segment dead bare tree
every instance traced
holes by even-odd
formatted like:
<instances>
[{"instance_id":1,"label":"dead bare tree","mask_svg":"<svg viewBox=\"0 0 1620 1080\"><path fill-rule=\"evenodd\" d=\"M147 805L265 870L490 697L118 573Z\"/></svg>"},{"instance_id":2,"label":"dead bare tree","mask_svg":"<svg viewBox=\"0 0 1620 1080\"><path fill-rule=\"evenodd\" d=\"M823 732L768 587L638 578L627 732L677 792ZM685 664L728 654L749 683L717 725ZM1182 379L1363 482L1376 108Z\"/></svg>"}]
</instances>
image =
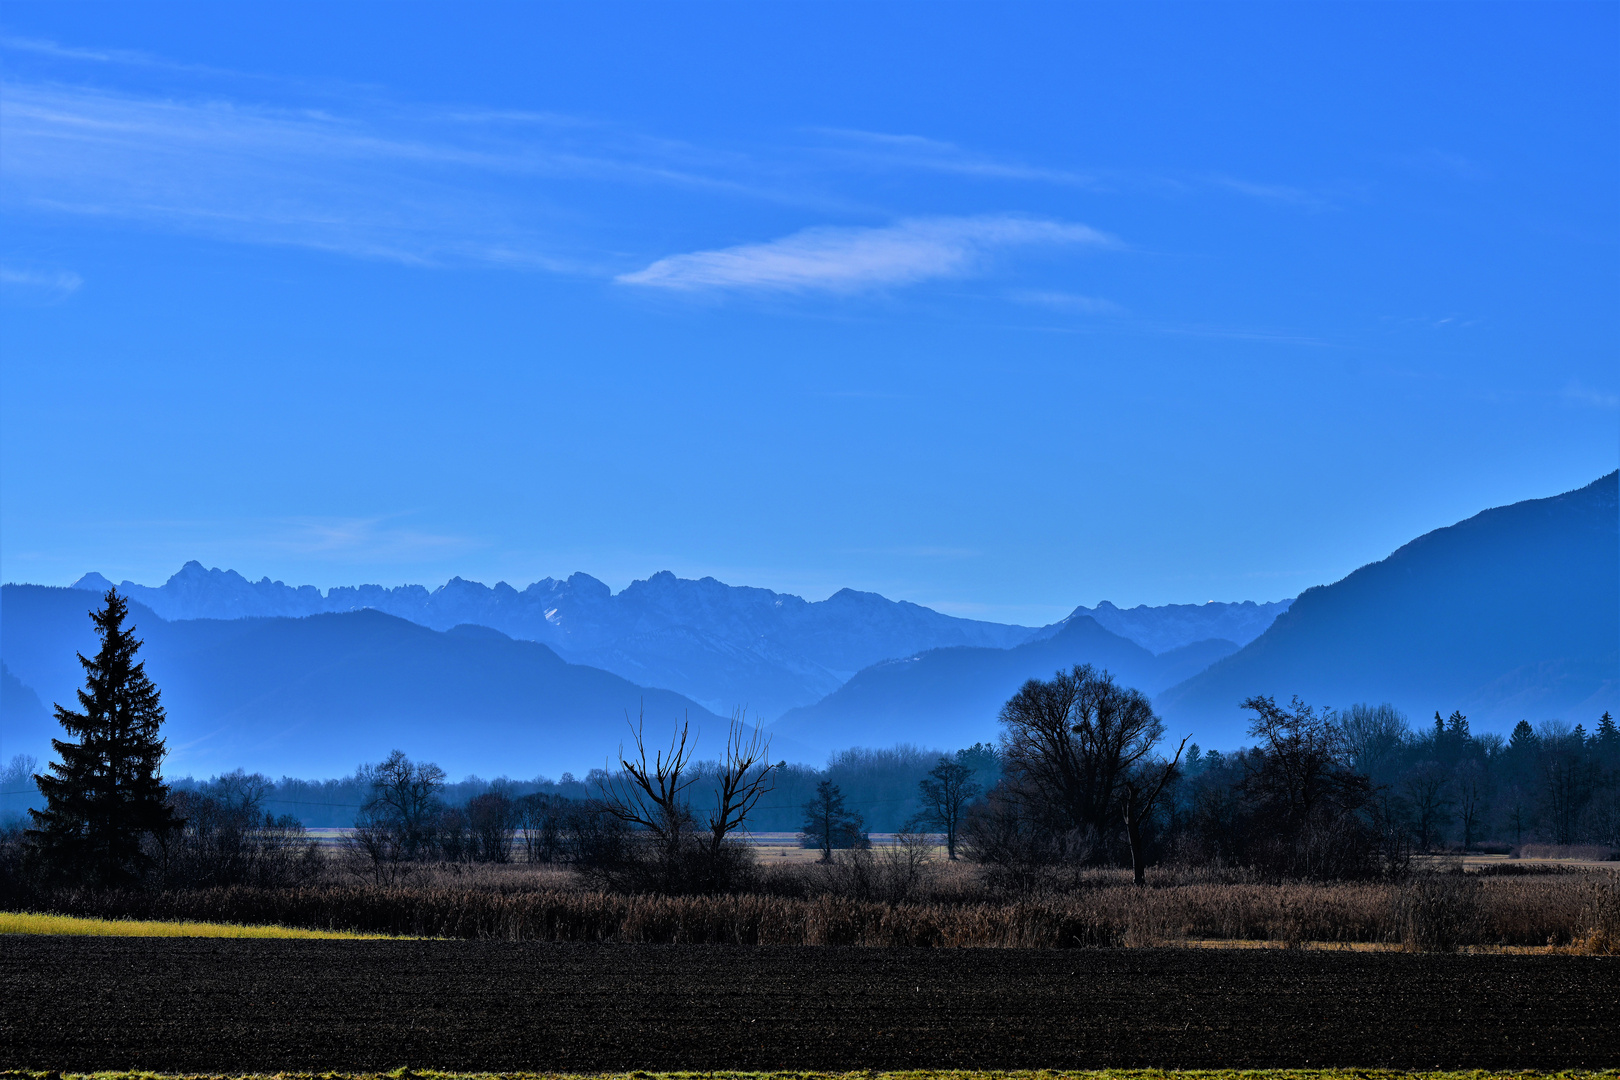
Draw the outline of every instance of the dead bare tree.
<instances>
[{"instance_id":1,"label":"dead bare tree","mask_svg":"<svg viewBox=\"0 0 1620 1080\"><path fill-rule=\"evenodd\" d=\"M732 715L724 757L711 765L693 760L696 741L684 719L672 737L668 748L648 754L643 717L631 724L634 742L633 756L620 747L618 773L607 772L599 784L601 812L625 825L642 830L653 857L634 857L620 870L641 887L677 892L726 890L735 887L753 861L753 853L726 843L728 836L743 827L750 812L773 785L775 768L768 761L769 743L758 728L749 726L741 709ZM714 803L707 817L707 836L700 833L690 799L692 785L712 779L714 784Z\"/></svg>"},{"instance_id":2,"label":"dead bare tree","mask_svg":"<svg viewBox=\"0 0 1620 1080\"><path fill-rule=\"evenodd\" d=\"M715 807L708 819L710 834L707 852L712 860L718 860L727 835L744 825L747 816L758 802L774 785L773 767L768 761L769 741L758 726L750 727L746 724L744 710L735 710L729 724L725 757L720 761L716 779Z\"/></svg>"},{"instance_id":3,"label":"dead bare tree","mask_svg":"<svg viewBox=\"0 0 1620 1080\"><path fill-rule=\"evenodd\" d=\"M689 720L683 719L667 750L656 751L650 763L644 735L644 710L631 726L635 747L634 760L627 756L622 743L619 750L620 773L610 772L600 785L602 808L607 814L626 824L646 829L652 836L666 871L672 872L679 865L682 848L689 837L693 820L685 793L699 778L689 773L692 762L689 742Z\"/></svg>"}]
</instances>

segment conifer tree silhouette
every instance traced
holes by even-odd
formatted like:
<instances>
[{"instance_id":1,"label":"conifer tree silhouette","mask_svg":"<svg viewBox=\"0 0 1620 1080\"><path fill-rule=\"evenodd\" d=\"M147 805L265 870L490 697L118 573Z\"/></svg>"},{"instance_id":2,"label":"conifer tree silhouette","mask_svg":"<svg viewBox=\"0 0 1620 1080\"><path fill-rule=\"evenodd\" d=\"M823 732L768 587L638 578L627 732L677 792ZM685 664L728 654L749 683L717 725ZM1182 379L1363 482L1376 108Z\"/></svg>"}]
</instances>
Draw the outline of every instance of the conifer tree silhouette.
<instances>
[{"instance_id":1,"label":"conifer tree silhouette","mask_svg":"<svg viewBox=\"0 0 1620 1080\"><path fill-rule=\"evenodd\" d=\"M55 705L55 716L73 741L51 740L60 760L49 763L48 774L33 777L46 801L46 809L29 811L36 827L26 833L31 855L48 874L104 887L137 883L153 861L140 849L143 836L164 833L178 824L166 801L168 793L158 771L166 749L159 732L165 717L157 689L135 657L142 643L134 637L134 626L124 628L129 603L113 589L104 596L105 608L89 613L102 644L94 658L77 657L87 673L86 687L78 691L79 712Z\"/></svg>"},{"instance_id":2,"label":"conifer tree silhouette","mask_svg":"<svg viewBox=\"0 0 1620 1080\"><path fill-rule=\"evenodd\" d=\"M844 797L838 787L830 781L822 780L817 785L814 797L803 805L804 821L801 834L807 847L815 847L821 850L821 863L831 862L833 848L864 848L870 846L866 836L862 815L846 808Z\"/></svg>"}]
</instances>

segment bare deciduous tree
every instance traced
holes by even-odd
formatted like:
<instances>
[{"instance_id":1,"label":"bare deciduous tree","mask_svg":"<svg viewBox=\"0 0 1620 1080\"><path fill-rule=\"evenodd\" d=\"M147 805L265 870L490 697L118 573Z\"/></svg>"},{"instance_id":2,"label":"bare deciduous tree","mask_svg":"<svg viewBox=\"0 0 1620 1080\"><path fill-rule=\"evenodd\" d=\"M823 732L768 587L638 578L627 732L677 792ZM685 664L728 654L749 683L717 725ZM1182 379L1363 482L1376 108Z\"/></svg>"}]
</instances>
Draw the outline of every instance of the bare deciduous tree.
<instances>
[{"instance_id":1,"label":"bare deciduous tree","mask_svg":"<svg viewBox=\"0 0 1620 1080\"><path fill-rule=\"evenodd\" d=\"M1489 805L1491 792L1490 777L1481 763L1477 761L1468 761L1458 768L1456 776L1458 815L1462 830L1463 849L1469 851L1480 838Z\"/></svg>"},{"instance_id":2,"label":"bare deciduous tree","mask_svg":"<svg viewBox=\"0 0 1620 1080\"><path fill-rule=\"evenodd\" d=\"M1058 672L1051 681L1029 680L1002 708L1004 768L1009 777L1043 804L1059 811L1071 829L1100 831L1115 819L1119 784L1162 738L1164 728L1144 694L1118 685L1106 671L1100 672L1090 665L1077 665L1069 672Z\"/></svg>"},{"instance_id":3,"label":"bare deciduous tree","mask_svg":"<svg viewBox=\"0 0 1620 1080\"><path fill-rule=\"evenodd\" d=\"M515 803L527 862L536 864L557 862L561 857L564 849L564 828L571 808L567 800L540 793L525 795Z\"/></svg>"},{"instance_id":4,"label":"bare deciduous tree","mask_svg":"<svg viewBox=\"0 0 1620 1080\"><path fill-rule=\"evenodd\" d=\"M608 775L599 782L602 809L612 817L628 825L640 827L650 833L665 867L671 869L678 865L683 845L690 834L693 820L685 793L699 778L691 773L692 760L689 745L689 721L683 719L667 750L656 751L649 762L642 713L631 727L635 746L635 759L626 756L622 743L619 752L620 773Z\"/></svg>"},{"instance_id":5,"label":"bare deciduous tree","mask_svg":"<svg viewBox=\"0 0 1620 1080\"><path fill-rule=\"evenodd\" d=\"M1451 773L1437 762L1425 761L1411 769L1402 779L1401 790L1411 808L1418 846L1421 851L1430 851L1441 842L1444 828L1450 822L1450 812L1454 802L1451 790Z\"/></svg>"},{"instance_id":6,"label":"bare deciduous tree","mask_svg":"<svg viewBox=\"0 0 1620 1080\"><path fill-rule=\"evenodd\" d=\"M465 812L477 858L484 862L510 863L519 817L516 805L502 791L491 791L468 800Z\"/></svg>"},{"instance_id":7,"label":"bare deciduous tree","mask_svg":"<svg viewBox=\"0 0 1620 1080\"><path fill-rule=\"evenodd\" d=\"M1255 696L1244 701L1240 706L1257 714L1248 732L1260 740L1248 772L1247 783L1254 792L1277 806L1287 816L1301 821L1309 819L1320 801L1335 793L1344 780L1349 753L1341 728L1328 715L1318 716L1313 708L1295 696L1290 708L1279 707L1270 696Z\"/></svg>"},{"instance_id":8,"label":"bare deciduous tree","mask_svg":"<svg viewBox=\"0 0 1620 1080\"><path fill-rule=\"evenodd\" d=\"M942 756L927 777L919 782L919 793L923 808L917 818L917 823L940 828L944 833L949 861L955 861L961 825L967 807L980 793L982 788L973 778L972 770L964 764Z\"/></svg>"},{"instance_id":9,"label":"bare deciduous tree","mask_svg":"<svg viewBox=\"0 0 1620 1080\"><path fill-rule=\"evenodd\" d=\"M1139 886L1145 885L1145 853L1141 830L1142 822L1151 814L1156 801L1174 775L1187 741L1185 736L1178 746L1175 757L1161 768L1154 767L1138 768L1121 780L1119 802L1127 833L1132 859L1134 883Z\"/></svg>"},{"instance_id":10,"label":"bare deciduous tree","mask_svg":"<svg viewBox=\"0 0 1620 1080\"><path fill-rule=\"evenodd\" d=\"M347 839L348 847L369 861L378 880L392 880L402 864L425 858L435 846L435 833L442 807L439 794L445 784L445 773L437 764L412 762L403 752L395 749L383 763L362 768L360 775L370 783L370 795L356 819L355 827Z\"/></svg>"},{"instance_id":11,"label":"bare deciduous tree","mask_svg":"<svg viewBox=\"0 0 1620 1080\"><path fill-rule=\"evenodd\" d=\"M688 721L683 721L666 750L656 751L649 761L642 720L633 724L634 758L620 750L620 772L603 775L599 782L602 811L625 826L646 830L656 854L651 867L644 863L642 872L653 869L656 887L672 891L731 889L752 862L752 853L726 845L728 835L743 827L749 814L772 785L774 768L768 762L769 745L758 728L749 728L741 709L732 716L724 757L713 766L714 804L707 818L707 837L699 838L689 790L705 779L709 769L692 758L693 741Z\"/></svg>"},{"instance_id":12,"label":"bare deciduous tree","mask_svg":"<svg viewBox=\"0 0 1620 1080\"><path fill-rule=\"evenodd\" d=\"M744 825L747 816L758 802L773 786L773 768L768 761L769 743L758 726L751 728L746 724L743 710L737 710L729 723L726 750L716 777L716 805L708 817L710 858L718 860L727 835Z\"/></svg>"}]
</instances>

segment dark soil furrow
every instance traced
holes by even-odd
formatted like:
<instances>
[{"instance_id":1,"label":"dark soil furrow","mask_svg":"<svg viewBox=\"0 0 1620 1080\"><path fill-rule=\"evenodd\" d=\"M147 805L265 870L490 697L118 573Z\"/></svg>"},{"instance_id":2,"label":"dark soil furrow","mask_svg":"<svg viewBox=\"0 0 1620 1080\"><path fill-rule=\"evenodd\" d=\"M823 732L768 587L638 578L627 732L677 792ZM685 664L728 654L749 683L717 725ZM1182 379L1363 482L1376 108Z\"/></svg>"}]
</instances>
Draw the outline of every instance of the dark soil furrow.
<instances>
[{"instance_id":1,"label":"dark soil furrow","mask_svg":"<svg viewBox=\"0 0 1620 1080\"><path fill-rule=\"evenodd\" d=\"M506 943L485 941L379 942L8 937L0 940L0 1063L10 1067L208 1071L422 1068L508 1070L1316 1066L1551 1068L1620 1066L1620 960L1587 957L1192 950L932 950Z\"/></svg>"}]
</instances>

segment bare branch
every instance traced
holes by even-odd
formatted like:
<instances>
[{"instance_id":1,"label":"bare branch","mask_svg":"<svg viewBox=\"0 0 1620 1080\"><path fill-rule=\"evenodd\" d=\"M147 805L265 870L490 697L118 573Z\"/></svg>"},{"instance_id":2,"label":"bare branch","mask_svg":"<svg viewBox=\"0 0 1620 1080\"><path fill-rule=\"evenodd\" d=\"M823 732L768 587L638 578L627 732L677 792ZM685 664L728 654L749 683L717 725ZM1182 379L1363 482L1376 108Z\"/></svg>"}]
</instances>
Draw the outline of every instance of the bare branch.
<instances>
[{"instance_id":1,"label":"bare branch","mask_svg":"<svg viewBox=\"0 0 1620 1080\"><path fill-rule=\"evenodd\" d=\"M709 815L710 853L717 856L727 834L741 826L761 797L774 787L773 767L769 763L769 744L760 727L746 725L744 709L734 710L729 725L725 755L720 764L715 810ZM765 766L755 771L762 761Z\"/></svg>"},{"instance_id":2,"label":"bare branch","mask_svg":"<svg viewBox=\"0 0 1620 1080\"><path fill-rule=\"evenodd\" d=\"M620 774L610 776L600 784L604 810L617 820L646 828L670 857L677 856L690 816L684 793L698 778L686 775L691 762L689 746L689 720L685 719L672 737L668 750L657 750L649 763L644 733L644 708L634 723L630 723L636 751L634 760L627 756L622 743L619 750Z\"/></svg>"}]
</instances>

